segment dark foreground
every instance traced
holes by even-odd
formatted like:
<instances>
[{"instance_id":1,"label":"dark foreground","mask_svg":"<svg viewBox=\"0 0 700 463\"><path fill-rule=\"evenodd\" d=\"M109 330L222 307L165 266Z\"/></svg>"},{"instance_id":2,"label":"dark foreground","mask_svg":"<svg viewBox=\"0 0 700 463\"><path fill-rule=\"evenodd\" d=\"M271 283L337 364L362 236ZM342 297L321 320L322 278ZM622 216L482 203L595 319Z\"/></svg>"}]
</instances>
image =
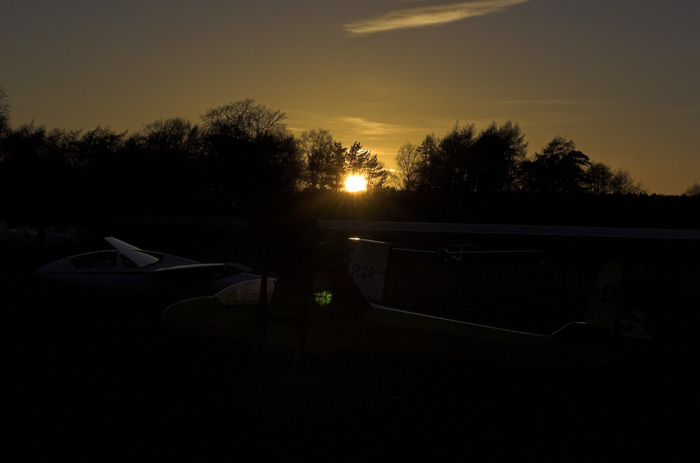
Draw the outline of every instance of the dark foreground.
<instances>
[{"instance_id":1,"label":"dark foreground","mask_svg":"<svg viewBox=\"0 0 700 463\"><path fill-rule=\"evenodd\" d=\"M3 270L2 293L4 356L3 365L5 446L9 461L69 458L99 461L216 460L251 461L289 458L330 461L465 460L491 460L501 457L570 461L673 460L697 453L695 442L699 431L700 394L697 388L697 350L693 344L669 345L646 361L600 367L564 368L508 365L485 362L459 363L400 358L340 358L319 360L233 350L222 346L182 343L158 329L158 308L129 298L97 301L76 295L40 293L31 275L32 262Z\"/></svg>"}]
</instances>

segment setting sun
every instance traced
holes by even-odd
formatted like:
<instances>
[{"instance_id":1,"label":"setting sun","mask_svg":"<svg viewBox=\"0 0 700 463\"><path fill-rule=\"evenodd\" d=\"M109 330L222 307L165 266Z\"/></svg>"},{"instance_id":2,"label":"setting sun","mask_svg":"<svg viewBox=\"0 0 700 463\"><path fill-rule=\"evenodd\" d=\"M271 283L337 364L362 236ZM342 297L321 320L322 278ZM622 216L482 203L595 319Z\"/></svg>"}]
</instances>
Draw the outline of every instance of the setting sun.
<instances>
[{"instance_id":1,"label":"setting sun","mask_svg":"<svg viewBox=\"0 0 700 463\"><path fill-rule=\"evenodd\" d=\"M360 175L352 174L347 177L345 181L345 190L352 193L361 191L365 191L367 187L365 178Z\"/></svg>"}]
</instances>

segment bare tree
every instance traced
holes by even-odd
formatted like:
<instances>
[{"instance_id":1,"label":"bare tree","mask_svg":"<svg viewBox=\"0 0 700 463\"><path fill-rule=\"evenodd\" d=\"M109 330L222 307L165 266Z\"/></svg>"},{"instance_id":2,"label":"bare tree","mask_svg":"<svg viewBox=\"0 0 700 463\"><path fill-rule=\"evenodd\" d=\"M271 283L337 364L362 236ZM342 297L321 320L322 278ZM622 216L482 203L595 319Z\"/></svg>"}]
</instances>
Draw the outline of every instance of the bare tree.
<instances>
[{"instance_id":1,"label":"bare tree","mask_svg":"<svg viewBox=\"0 0 700 463\"><path fill-rule=\"evenodd\" d=\"M612 194L644 194L646 191L642 183L634 179L631 175L629 171L618 167L613 173L610 183Z\"/></svg>"},{"instance_id":2,"label":"bare tree","mask_svg":"<svg viewBox=\"0 0 700 463\"><path fill-rule=\"evenodd\" d=\"M420 164L420 156L418 146L408 142L399 148L395 161L397 166L397 174L396 176L399 188L411 191L417 189Z\"/></svg>"},{"instance_id":3,"label":"bare tree","mask_svg":"<svg viewBox=\"0 0 700 463\"><path fill-rule=\"evenodd\" d=\"M9 129L10 111L10 107L8 101L9 97L1 83L0 85L0 134L4 133L4 131Z\"/></svg>"},{"instance_id":4,"label":"bare tree","mask_svg":"<svg viewBox=\"0 0 700 463\"><path fill-rule=\"evenodd\" d=\"M204 129L211 134L224 135L237 139L256 140L260 138L283 136L287 134L287 128L283 121L287 115L279 110L273 110L263 105L256 105L254 99L246 99L237 101L221 106L207 110L201 117Z\"/></svg>"},{"instance_id":5,"label":"bare tree","mask_svg":"<svg viewBox=\"0 0 700 463\"><path fill-rule=\"evenodd\" d=\"M624 195L631 194L645 194L646 191L642 183L633 178L628 170L620 168L613 171L611 167L602 162L595 162L590 164L587 171L587 181L588 185L587 190L591 193L596 195L613 194L620 194Z\"/></svg>"},{"instance_id":6,"label":"bare tree","mask_svg":"<svg viewBox=\"0 0 700 463\"><path fill-rule=\"evenodd\" d=\"M602 162L594 162L589 167L587 172L588 180L588 189L591 194L599 195L608 194L610 191L610 186L613 176L611 168L606 164Z\"/></svg>"},{"instance_id":7,"label":"bare tree","mask_svg":"<svg viewBox=\"0 0 700 463\"><path fill-rule=\"evenodd\" d=\"M700 197L700 183L696 182L694 184L687 188L683 194L683 195L687 196L691 196L696 197L694 196Z\"/></svg>"},{"instance_id":8,"label":"bare tree","mask_svg":"<svg viewBox=\"0 0 700 463\"><path fill-rule=\"evenodd\" d=\"M193 125L189 120L179 117L168 119L161 119L149 124L144 125L140 132L131 137L131 140L136 143L141 147L152 151L161 152L180 153L182 158L193 158L198 156L202 149L201 131L197 125Z\"/></svg>"}]
</instances>

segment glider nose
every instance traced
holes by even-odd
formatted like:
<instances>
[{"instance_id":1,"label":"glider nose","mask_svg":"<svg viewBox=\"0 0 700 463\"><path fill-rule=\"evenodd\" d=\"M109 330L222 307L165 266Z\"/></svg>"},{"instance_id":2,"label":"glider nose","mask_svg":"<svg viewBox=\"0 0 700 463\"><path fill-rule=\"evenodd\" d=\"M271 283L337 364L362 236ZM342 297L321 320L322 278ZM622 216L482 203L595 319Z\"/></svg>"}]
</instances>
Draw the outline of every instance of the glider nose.
<instances>
[{"instance_id":1,"label":"glider nose","mask_svg":"<svg viewBox=\"0 0 700 463\"><path fill-rule=\"evenodd\" d=\"M55 261L45 265L35 270L35 274L41 277L46 278L51 278L56 276L57 274L64 273L73 269L73 267L67 259L60 259L62 260Z\"/></svg>"}]
</instances>

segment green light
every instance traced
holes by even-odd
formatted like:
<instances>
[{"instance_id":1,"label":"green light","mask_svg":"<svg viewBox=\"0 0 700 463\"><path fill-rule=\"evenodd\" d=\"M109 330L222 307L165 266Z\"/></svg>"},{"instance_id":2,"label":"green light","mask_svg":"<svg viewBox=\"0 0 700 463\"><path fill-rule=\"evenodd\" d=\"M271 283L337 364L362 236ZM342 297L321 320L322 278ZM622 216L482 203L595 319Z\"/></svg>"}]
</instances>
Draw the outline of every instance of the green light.
<instances>
[{"instance_id":1,"label":"green light","mask_svg":"<svg viewBox=\"0 0 700 463\"><path fill-rule=\"evenodd\" d=\"M320 306L325 306L330 304L332 300L332 293L331 293L327 291L320 291L322 292L318 292L314 293L314 299L316 304Z\"/></svg>"}]
</instances>

